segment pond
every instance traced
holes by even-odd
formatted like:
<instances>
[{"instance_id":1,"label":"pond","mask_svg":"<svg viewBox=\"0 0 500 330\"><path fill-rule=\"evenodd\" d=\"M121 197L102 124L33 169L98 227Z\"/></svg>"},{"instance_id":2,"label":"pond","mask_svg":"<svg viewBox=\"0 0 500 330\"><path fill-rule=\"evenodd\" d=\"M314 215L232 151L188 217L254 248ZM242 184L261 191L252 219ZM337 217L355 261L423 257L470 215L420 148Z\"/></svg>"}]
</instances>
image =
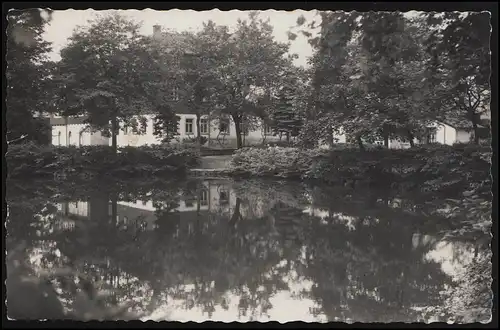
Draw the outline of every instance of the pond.
<instances>
[{"instance_id":1,"label":"pond","mask_svg":"<svg viewBox=\"0 0 500 330\"><path fill-rule=\"evenodd\" d=\"M237 321L374 322L489 321L491 305L491 266L488 234L461 226L464 220L447 217L441 200L423 200L417 196L405 196L398 192L314 186L298 183L259 180L235 181L227 179L209 180L152 180L110 182L7 182L8 312L12 319L42 319L69 318L81 320L132 319L178 321Z\"/></svg>"}]
</instances>

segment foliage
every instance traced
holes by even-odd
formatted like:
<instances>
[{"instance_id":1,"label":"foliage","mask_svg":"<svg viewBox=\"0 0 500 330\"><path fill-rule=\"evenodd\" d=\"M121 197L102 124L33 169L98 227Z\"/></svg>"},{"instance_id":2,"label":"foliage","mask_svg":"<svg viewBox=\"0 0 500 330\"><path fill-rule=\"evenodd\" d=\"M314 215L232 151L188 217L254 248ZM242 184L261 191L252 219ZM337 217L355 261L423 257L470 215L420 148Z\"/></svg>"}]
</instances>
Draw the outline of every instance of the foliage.
<instances>
[{"instance_id":1,"label":"foliage","mask_svg":"<svg viewBox=\"0 0 500 330\"><path fill-rule=\"evenodd\" d=\"M169 117L164 113L170 109L163 106L166 100L168 78L172 71L168 66L172 61L167 62L153 42L139 34L140 25L118 14L114 13L90 22L88 27L75 30L68 45L61 51L61 60L58 64L58 81L60 93L59 109L64 116L86 116L86 122L94 129L98 129L112 136L112 145L116 149L116 135L121 123L131 127L136 131L143 131L141 115L157 112L161 113L160 120Z\"/></svg>"},{"instance_id":2,"label":"foliage","mask_svg":"<svg viewBox=\"0 0 500 330\"><path fill-rule=\"evenodd\" d=\"M493 298L493 293L491 289L492 280L491 261L491 251L486 252L481 252L465 269L455 281L455 285L442 293L446 296L445 305L448 308L446 312L457 323L473 323L477 322L486 323L490 321L492 316Z\"/></svg>"},{"instance_id":3,"label":"foliage","mask_svg":"<svg viewBox=\"0 0 500 330\"><path fill-rule=\"evenodd\" d=\"M51 50L51 44L43 39L44 27L50 22L51 12L46 10L31 9L33 10L13 10L8 13L7 38L7 50L6 54L7 70L6 74L7 82L6 107L6 139L9 144L28 140L47 145L51 141L49 125L41 116L52 111L51 107L52 93L51 64L48 59L47 55Z\"/></svg>"},{"instance_id":4,"label":"foliage","mask_svg":"<svg viewBox=\"0 0 500 330\"><path fill-rule=\"evenodd\" d=\"M323 153L319 150L303 150L296 148L268 147L266 148L247 148L236 151L233 155L231 162L231 171L236 174L245 174L261 176L274 176L288 178L300 178L303 173L312 166L313 159Z\"/></svg>"},{"instance_id":5,"label":"foliage","mask_svg":"<svg viewBox=\"0 0 500 330\"><path fill-rule=\"evenodd\" d=\"M379 148L364 151L351 147L338 147L331 151L307 149L270 147L266 149L258 148L250 148L239 151L234 154L231 164L231 171L236 175L246 174L261 176L271 176L317 180L328 183L367 182L372 184L385 186L390 185L403 186L407 189L416 189L424 194L439 193L455 194L468 189L478 182L489 181L488 173L490 166L488 158L482 159L491 151L486 147L474 147L466 145L457 145L453 147L441 145L402 150L391 150Z\"/></svg>"},{"instance_id":6,"label":"foliage","mask_svg":"<svg viewBox=\"0 0 500 330\"><path fill-rule=\"evenodd\" d=\"M177 145L158 145L135 147L122 147L117 156L112 147L104 146L63 147L49 146L39 146L32 143L11 145L6 155L9 177L40 176L44 177L59 176L83 175L96 176L106 175L127 176L159 174L185 170L196 165L199 160L198 151L190 147Z\"/></svg>"},{"instance_id":7,"label":"foliage","mask_svg":"<svg viewBox=\"0 0 500 330\"><path fill-rule=\"evenodd\" d=\"M480 135L478 131L481 115L490 112L489 104L491 95L490 86L491 63L490 46L491 30L489 13L484 12L466 13L452 12L439 16L435 13L427 13L424 17L432 29L424 43L430 56L427 65L427 73L432 93L430 103L442 111L442 117L456 122L461 125L473 128L475 135L475 144L479 142Z\"/></svg>"},{"instance_id":8,"label":"foliage","mask_svg":"<svg viewBox=\"0 0 500 330\"><path fill-rule=\"evenodd\" d=\"M291 75L284 78L283 86L281 86L277 92L276 108L272 110L270 114L273 124L272 126L275 133L280 135L285 134L287 142L290 142L290 137L294 137L298 135L302 127L303 115L301 111L299 102L301 95L300 85L296 84L301 79L293 75Z\"/></svg>"},{"instance_id":9,"label":"foliage","mask_svg":"<svg viewBox=\"0 0 500 330\"><path fill-rule=\"evenodd\" d=\"M227 28L211 28L212 40L224 40L219 47L217 55L210 58L216 58L214 77L218 77L213 88L213 92L210 102L214 109L213 116L230 116L235 125L238 149L242 147L242 125L252 121L256 118L266 118L264 101L270 92L283 69L291 66L291 58L287 58L286 54L289 49L289 45L277 42L272 35L273 29L269 22L259 18L257 13L251 12L248 20L239 20L234 33L230 34Z\"/></svg>"},{"instance_id":10,"label":"foliage","mask_svg":"<svg viewBox=\"0 0 500 330\"><path fill-rule=\"evenodd\" d=\"M387 147L389 139L408 141L413 145L414 140L422 137L427 133L429 123L438 120L455 123L457 127L468 127L474 130L477 144L480 136L480 115L489 111L489 24L486 13L427 13L411 18L400 13L378 12L363 13L351 12L325 12L320 14L321 21L319 35L314 37L308 32L312 27L305 27L305 19L297 22L315 50L311 60L312 94L310 99L308 119L301 134L301 141L308 146L322 140L332 143L332 133L345 133L348 139L363 148L363 142L384 141Z\"/></svg>"},{"instance_id":11,"label":"foliage","mask_svg":"<svg viewBox=\"0 0 500 330\"><path fill-rule=\"evenodd\" d=\"M165 105L157 107L157 112L154 119L153 130L153 135L162 137L162 142L169 143L176 138L179 134L179 127L180 117L173 113L172 108Z\"/></svg>"}]
</instances>

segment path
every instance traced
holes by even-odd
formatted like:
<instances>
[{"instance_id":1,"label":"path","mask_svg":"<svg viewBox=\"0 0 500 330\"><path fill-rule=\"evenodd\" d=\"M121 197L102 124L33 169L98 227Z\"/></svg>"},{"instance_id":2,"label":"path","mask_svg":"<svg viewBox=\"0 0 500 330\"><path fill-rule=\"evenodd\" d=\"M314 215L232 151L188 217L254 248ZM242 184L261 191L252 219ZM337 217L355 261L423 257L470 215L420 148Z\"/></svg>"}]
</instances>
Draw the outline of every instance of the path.
<instances>
[{"instance_id":1,"label":"path","mask_svg":"<svg viewBox=\"0 0 500 330\"><path fill-rule=\"evenodd\" d=\"M201 157L201 163L199 167L201 169L224 169L228 168L232 157L231 155L224 155L220 156L207 156Z\"/></svg>"},{"instance_id":2,"label":"path","mask_svg":"<svg viewBox=\"0 0 500 330\"><path fill-rule=\"evenodd\" d=\"M205 178L212 177L216 178L225 175L232 157L231 155L220 155L216 156L205 156L201 157L201 163L198 168L190 170L191 175L205 177Z\"/></svg>"}]
</instances>

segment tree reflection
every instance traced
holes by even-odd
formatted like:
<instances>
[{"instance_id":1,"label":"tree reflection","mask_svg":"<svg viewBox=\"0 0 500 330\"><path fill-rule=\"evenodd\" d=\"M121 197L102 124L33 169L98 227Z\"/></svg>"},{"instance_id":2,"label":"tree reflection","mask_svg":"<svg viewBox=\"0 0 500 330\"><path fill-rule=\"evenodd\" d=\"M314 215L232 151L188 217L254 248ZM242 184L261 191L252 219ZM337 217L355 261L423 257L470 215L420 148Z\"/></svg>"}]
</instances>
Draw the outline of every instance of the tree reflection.
<instances>
[{"instance_id":1,"label":"tree reflection","mask_svg":"<svg viewBox=\"0 0 500 330\"><path fill-rule=\"evenodd\" d=\"M51 277L50 281L65 311L65 317L81 319L109 319L146 317L180 301L180 310L198 311L211 319L218 310L230 312L232 306L238 310L234 318L261 320L272 317L274 309L280 308L273 300L279 292L291 291L290 280L313 282L311 288L304 288L296 298L313 300L318 306L311 311L315 316L324 315L331 321L386 322L399 321L412 322L428 319L430 314L441 314L446 307L452 315L455 311L447 305L451 297L439 293L457 287L438 262L423 258L455 223L420 201L414 203L409 196L400 196L391 192L363 192L340 188L309 187L302 185L260 181L233 182L217 180L209 182L133 182L111 183L105 186L93 183L83 184L76 190L70 185L48 183L46 187L34 186L32 190L11 188L8 197L10 211L8 224L9 250L22 241L27 242L23 261L38 274L51 269L71 269L64 274ZM79 199L88 209L80 214L70 214L68 207L57 208L58 203L67 206ZM462 308L486 308L484 294L482 300L472 301ZM73 230L61 230L57 223L72 220L75 225ZM474 269L486 268L480 249ZM43 255L38 264L28 260L30 255ZM418 238L426 235L436 238L428 242ZM429 306L440 307L440 311L429 312Z\"/></svg>"}]
</instances>

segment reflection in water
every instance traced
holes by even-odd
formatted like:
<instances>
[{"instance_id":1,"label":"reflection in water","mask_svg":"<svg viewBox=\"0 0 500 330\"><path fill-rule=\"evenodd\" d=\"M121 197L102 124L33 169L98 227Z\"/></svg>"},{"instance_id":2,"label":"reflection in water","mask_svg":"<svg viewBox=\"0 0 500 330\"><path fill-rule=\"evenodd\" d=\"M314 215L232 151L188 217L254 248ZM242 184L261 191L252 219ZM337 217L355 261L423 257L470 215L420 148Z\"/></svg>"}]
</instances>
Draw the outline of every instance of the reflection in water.
<instances>
[{"instance_id":1,"label":"reflection in water","mask_svg":"<svg viewBox=\"0 0 500 330\"><path fill-rule=\"evenodd\" d=\"M375 192L366 193L277 182L236 182L219 180L150 184L144 183L111 184L105 188L94 189L91 183L75 192L63 183L47 183L44 191L39 184L31 190L17 190L14 182L9 186L8 250L8 310L11 318L140 319L190 321L274 321L410 322L435 320L480 321L489 318L490 294L488 287L490 266L484 245L444 242L446 221L437 210L422 210L409 200ZM458 290L478 293L482 301L471 301L461 309L451 305L457 298L452 293ZM463 280L471 276L484 276L480 286ZM463 316L464 310L474 310L475 314Z\"/></svg>"}]
</instances>

